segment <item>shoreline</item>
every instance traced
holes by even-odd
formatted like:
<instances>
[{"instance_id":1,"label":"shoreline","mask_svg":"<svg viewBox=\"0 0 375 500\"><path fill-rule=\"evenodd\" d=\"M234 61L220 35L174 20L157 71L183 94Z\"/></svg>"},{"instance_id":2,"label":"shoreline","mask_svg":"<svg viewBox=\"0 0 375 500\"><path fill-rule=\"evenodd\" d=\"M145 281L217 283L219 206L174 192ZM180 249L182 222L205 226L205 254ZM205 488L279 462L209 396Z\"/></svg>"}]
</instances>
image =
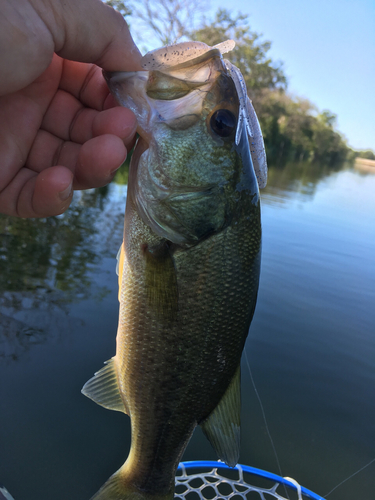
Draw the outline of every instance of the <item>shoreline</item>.
<instances>
[{"instance_id":1,"label":"shoreline","mask_svg":"<svg viewBox=\"0 0 375 500\"><path fill-rule=\"evenodd\" d=\"M355 168L363 172L375 174L375 160L372 160L364 158L356 158L355 161L355 165L354 163Z\"/></svg>"}]
</instances>

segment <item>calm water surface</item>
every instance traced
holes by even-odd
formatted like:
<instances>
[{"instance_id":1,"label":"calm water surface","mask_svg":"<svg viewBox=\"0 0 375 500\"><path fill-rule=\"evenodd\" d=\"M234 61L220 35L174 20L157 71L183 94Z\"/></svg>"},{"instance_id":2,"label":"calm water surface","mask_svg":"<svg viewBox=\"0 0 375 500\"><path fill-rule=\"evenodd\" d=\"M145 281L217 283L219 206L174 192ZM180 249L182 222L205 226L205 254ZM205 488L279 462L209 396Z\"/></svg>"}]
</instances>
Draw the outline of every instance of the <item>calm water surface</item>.
<instances>
[{"instance_id":1,"label":"calm water surface","mask_svg":"<svg viewBox=\"0 0 375 500\"><path fill-rule=\"evenodd\" d=\"M247 358L264 410L283 474L294 478L308 488L324 496L336 485L375 458L375 175L364 175L351 169L334 172L302 165L270 170L269 185L263 192L263 261L258 304L246 347ZM17 500L87 500L123 462L129 452L130 420L121 414L103 409L80 394L81 386L114 354L118 309L115 258L121 239L126 186L112 184L108 189L84 193L65 216L38 221L0 220L0 480ZM242 382L243 395L241 462L274 472L279 471L248 368L244 358ZM329 494L330 500L373 500L375 496L375 467L374 463ZM184 460L217 458L198 429L184 454Z\"/></svg>"}]
</instances>

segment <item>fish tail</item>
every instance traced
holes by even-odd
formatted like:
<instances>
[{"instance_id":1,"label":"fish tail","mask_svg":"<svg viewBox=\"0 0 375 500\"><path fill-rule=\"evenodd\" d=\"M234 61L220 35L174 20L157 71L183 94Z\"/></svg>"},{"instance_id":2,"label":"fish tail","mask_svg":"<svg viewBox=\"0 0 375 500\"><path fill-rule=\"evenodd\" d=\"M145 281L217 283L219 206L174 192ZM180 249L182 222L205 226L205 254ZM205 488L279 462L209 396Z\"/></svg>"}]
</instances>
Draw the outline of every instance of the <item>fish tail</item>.
<instances>
[{"instance_id":1,"label":"fish tail","mask_svg":"<svg viewBox=\"0 0 375 500\"><path fill-rule=\"evenodd\" d=\"M160 495L151 493L138 489L133 486L128 484L126 476L120 468L117 472L112 475L108 480L90 500L164 500L173 500L174 496L174 490L165 495Z\"/></svg>"}]
</instances>

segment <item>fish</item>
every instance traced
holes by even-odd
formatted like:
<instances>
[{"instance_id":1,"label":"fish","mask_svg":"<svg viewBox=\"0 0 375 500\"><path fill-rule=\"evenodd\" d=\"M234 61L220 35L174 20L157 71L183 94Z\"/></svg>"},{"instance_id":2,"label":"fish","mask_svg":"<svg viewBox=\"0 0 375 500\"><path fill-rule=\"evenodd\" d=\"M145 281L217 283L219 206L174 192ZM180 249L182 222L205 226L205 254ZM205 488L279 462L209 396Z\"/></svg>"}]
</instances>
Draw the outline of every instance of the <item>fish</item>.
<instances>
[{"instance_id":1,"label":"fish","mask_svg":"<svg viewBox=\"0 0 375 500\"><path fill-rule=\"evenodd\" d=\"M104 73L107 83L118 104L130 108L137 116L139 137L130 163L123 238L117 261L120 306L115 356L83 386L82 393L106 408L126 413L131 418L131 448L126 461L91 499L110 500L144 499L165 500L173 498L176 469L195 428L199 425L222 461L233 467L238 462L240 445L240 360L255 308L259 282L261 247L260 188L266 184L267 167L262 136L257 118L240 71L222 56L234 46L234 41L227 41L212 47L200 42L183 42L151 51L142 58L143 71Z\"/></svg>"}]
</instances>

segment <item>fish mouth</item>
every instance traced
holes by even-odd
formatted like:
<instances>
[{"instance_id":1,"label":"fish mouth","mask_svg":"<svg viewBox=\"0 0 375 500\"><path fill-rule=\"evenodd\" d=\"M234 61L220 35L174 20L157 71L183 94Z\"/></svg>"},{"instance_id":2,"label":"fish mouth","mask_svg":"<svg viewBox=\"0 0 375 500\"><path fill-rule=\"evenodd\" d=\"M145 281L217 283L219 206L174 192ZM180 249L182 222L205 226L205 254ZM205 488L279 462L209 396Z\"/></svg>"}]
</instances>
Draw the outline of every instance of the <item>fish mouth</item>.
<instances>
[{"instance_id":1,"label":"fish mouth","mask_svg":"<svg viewBox=\"0 0 375 500\"><path fill-rule=\"evenodd\" d=\"M146 90L148 75L148 71L122 72L108 72L103 70L102 73L104 78L111 93L119 105L128 108L133 112L137 119L137 133L149 144L152 136L150 124L150 119L152 115L152 106L147 95Z\"/></svg>"}]
</instances>

